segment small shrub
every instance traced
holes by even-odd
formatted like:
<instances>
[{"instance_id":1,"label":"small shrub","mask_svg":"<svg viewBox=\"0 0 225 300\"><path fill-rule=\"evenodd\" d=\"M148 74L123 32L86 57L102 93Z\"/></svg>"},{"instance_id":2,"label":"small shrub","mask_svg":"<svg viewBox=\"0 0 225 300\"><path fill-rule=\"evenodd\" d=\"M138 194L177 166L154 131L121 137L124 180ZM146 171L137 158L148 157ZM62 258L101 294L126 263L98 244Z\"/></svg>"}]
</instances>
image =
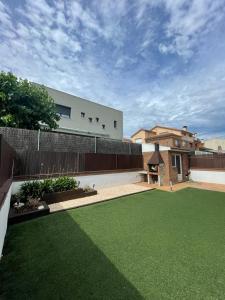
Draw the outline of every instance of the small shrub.
<instances>
[{"instance_id":1,"label":"small shrub","mask_svg":"<svg viewBox=\"0 0 225 300\"><path fill-rule=\"evenodd\" d=\"M13 198L13 202L17 201L18 197L21 202L27 202L29 197L30 198L35 199L39 198L43 198L42 197L44 193L58 192L71 190L76 189L78 185L75 179L65 176L64 177L60 177L56 179L46 179L41 182L42 181L33 181L25 182L21 187L19 193L15 196Z\"/></svg>"},{"instance_id":2,"label":"small shrub","mask_svg":"<svg viewBox=\"0 0 225 300\"><path fill-rule=\"evenodd\" d=\"M38 181L31 181L23 183L20 189L19 195L20 197L20 201L22 202L26 202L28 199L28 197L36 198L40 198L41 196L41 183Z\"/></svg>"},{"instance_id":3,"label":"small shrub","mask_svg":"<svg viewBox=\"0 0 225 300\"><path fill-rule=\"evenodd\" d=\"M77 188L77 183L75 179L65 176L64 177L60 177L53 181L52 186L52 188L54 192L58 192L72 190Z\"/></svg>"},{"instance_id":4,"label":"small shrub","mask_svg":"<svg viewBox=\"0 0 225 300\"><path fill-rule=\"evenodd\" d=\"M45 193L49 193L53 192L53 180L51 179L46 179L41 182L40 183L41 195L43 195Z\"/></svg>"},{"instance_id":5,"label":"small shrub","mask_svg":"<svg viewBox=\"0 0 225 300\"><path fill-rule=\"evenodd\" d=\"M28 197L26 204L26 207L33 209L37 208L39 205L40 198L36 198Z\"/></svg>"}]
</instances>

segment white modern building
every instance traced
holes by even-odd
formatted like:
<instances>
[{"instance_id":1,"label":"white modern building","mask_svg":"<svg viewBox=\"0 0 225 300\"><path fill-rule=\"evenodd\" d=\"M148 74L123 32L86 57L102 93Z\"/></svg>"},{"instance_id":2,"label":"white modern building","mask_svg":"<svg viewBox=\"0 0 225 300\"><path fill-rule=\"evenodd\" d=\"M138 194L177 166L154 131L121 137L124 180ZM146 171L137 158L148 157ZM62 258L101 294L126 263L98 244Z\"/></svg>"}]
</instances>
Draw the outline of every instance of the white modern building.
<instances>
[{"instance_id":1,"label":"white modern building","mask_svg":"<svg viewBox=\"0 0 225 300\"><path fill-rule=\"evenodd\" d=\"M57 111L61 118L59 122L58 121L59 127L57 131L65 132L90 136L103 137L118 140L122 140L123 136L123 112L113 108L109 107L63 92L47 87L45 87L50 95L54 100L55 104L56 102Z\"/></svg>"}]
</instances>

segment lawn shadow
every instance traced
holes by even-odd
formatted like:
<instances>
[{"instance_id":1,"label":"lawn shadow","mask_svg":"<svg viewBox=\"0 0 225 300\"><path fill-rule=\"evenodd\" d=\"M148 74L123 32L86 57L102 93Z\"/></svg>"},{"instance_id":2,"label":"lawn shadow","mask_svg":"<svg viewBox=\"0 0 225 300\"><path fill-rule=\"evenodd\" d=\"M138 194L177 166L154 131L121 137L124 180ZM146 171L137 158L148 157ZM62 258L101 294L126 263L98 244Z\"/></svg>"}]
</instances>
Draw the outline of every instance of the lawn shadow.
<instances>
[{"instance_id":1,"label":"lawn shadow","mask_svg":"<svg viewBox=\"0 0 225 300\"><path fill-rule=\"evenodd\" d=\"M134 299L138 300L143 298L136 288L126 279L105 255L93 242L74 220L69 213L63 212L13 226L10 226L4 251L5 255L1 261L0 272L0 299L130 299Z\"/></svg>"}]
</instances>

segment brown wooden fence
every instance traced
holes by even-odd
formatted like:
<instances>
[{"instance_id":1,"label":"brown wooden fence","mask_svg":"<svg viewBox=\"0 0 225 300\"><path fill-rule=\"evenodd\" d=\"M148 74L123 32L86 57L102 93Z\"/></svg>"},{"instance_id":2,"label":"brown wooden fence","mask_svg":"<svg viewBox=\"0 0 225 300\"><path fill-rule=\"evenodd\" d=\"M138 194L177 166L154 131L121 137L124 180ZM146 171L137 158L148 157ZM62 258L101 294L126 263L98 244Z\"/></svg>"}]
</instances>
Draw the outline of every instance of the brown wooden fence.
<instances>
[{"instance_id":1,"label":"brown wooden fence","mask_svg":"<svg viewBox=\"0 0 225 300\"><path fill-rule=\"evenodd\" d=\"M64 152L40 151L21 151L17 157L14 175L14 177L23 177L48 175L73 174L84 171L84 153Z\"/></svg>"},{"instance_id":2,"label":"brown wooden fence","mask_svg":"<svg viewBox=\"0 0 225 300\"><path fill-rule=\"evenodd\" d=\"M190 159L190 168L209 169L224 169L225 171L225 154L219 154L215 155L211 154L213 155L201 155L191 156Z\"/></svg>"},{"instance_id":3,"label":"brown wooden fence","mask_svg":"<svg viewBox=\"0 0 225 300\"><path fill-rule=\"evenodd\" d=\"M143 168L143 164L142 155L125 155L119 154L121 155L111 154L104 154L86 153L85 156L85 163L84 167L85 171L96 171L113 170L134 169L136 169Z\"/></svg>"},{"instance_id":4,"label":"brown wooden fence","mask_svg":"<svg viewBox=\"0 0 225 300\"><path fill-rule=\"evenodd\" d=\"M49 176L70 175L87 172L104 171L131 169L143 169L143 164L142 155L126 155L91 153L62 152L42 151L23 151L19 153L15 168L14 178L33 178Z\"/></svg>"},{"instance_id":5,"label":"brown wooden fence","mask_svg":"<svg viewBox=\"0 0 225 300\"><path fill-rule=\"evenodd\" d=\"M6 143L1 134L0 136L0 208L1 208L4 202L4 200L10 186L12 180L13 170L14 161L15 153L13 149Z\"/></svg>"}]
</instances>

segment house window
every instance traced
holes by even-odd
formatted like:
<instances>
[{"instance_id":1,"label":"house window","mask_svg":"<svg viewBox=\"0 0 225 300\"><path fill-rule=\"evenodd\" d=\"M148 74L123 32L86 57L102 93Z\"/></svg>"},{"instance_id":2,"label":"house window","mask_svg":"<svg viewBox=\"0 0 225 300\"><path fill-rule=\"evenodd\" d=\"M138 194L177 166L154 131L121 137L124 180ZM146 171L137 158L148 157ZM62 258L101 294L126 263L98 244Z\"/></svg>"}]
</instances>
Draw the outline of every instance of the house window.
<instances>
[{"instance_id":1,"label":"house window","mask_svg":"<svg viewBox=\"0 0 225 300\"><path fill-rule=\"evenodd\" d=\"M179 147L180 145L179 140L177 139L175 139L175 146Z\"/></svg>"},{"instance_id":2,"label":"house window","mask_svg":"<svg viewBox=\"0 0 225 300\"><path fill-rule=\"evenodd\" d=\"M186 142L184 141L182 141L182 146L185 147L186 146Z\"/></svg>"},{"instance_id":3,"label":"house window","mask_svg":"<svg viewBox=\"0 0 225 300\"><path fill-rule=\"evenodd\" d=\"M56 111L57 113L60 117L69 118L71 117L71 108L69 107L58 104L56 104Z\"/></svg>"},{"instance_id":4,"label":"house window","mask_svg":"<svg viewBox=\"0 0 225 300\"><path fill-rule=\"evenodd\" d=\"M172 167L176 167L176 156L174 155L172 155Z\"/></svg>"},{"instance_id":5,"label":"house window","mask_svg":"<svg viewBox=\"0 0 225 300\"><path fill-rule=\"evenodd\" d=\"M117 128L117 122L118 121L114 120L114 128Z\"/></svg>"},{"instance_id":6,"label":"house window","mask_svg":"<svg viewBox=\"0 0 225 300\"><path fill-rule=\"evenodd\" d=\"M105 129L105 124L102 124L102 129Z\"/></svg>"},{"instance_id":7,"label":"house window","mask_svg":"<svg viewBox=\"0 0 225 300\"><path fill-rule=\"evenodd\" d=\"M135 143L140 144L142 144L142 139L140 138L136 139L135 138Z\"/></svg>"},{"instance_id":8,"label":"house window","mask_svg":"<svg viewBox=\"0 0 225 300\"><path fill-rule=\"evenodd\" d=\"M92 118L90 117L88 118L90 123L92 122Z\"/></svg>"},{"instance_id":9,"label":"house window","mask_svg":"<svg viewBox=\"0 0 225 300\"><path fill-rule=\"evenodd\" d=\"M85 117L85 113L83 112L81 112L81 117L84 118Z\"/></svg>"},{"instance_id":10,"label":"house window","mask_svg":"<svg viewBox=\"0 0 225 300\"><path fill-rule=\"evenodd\" d=\"M96 122L98 123L99 122L99 118L97 116L96 118Z\"/></svg>"}]
</instances>

